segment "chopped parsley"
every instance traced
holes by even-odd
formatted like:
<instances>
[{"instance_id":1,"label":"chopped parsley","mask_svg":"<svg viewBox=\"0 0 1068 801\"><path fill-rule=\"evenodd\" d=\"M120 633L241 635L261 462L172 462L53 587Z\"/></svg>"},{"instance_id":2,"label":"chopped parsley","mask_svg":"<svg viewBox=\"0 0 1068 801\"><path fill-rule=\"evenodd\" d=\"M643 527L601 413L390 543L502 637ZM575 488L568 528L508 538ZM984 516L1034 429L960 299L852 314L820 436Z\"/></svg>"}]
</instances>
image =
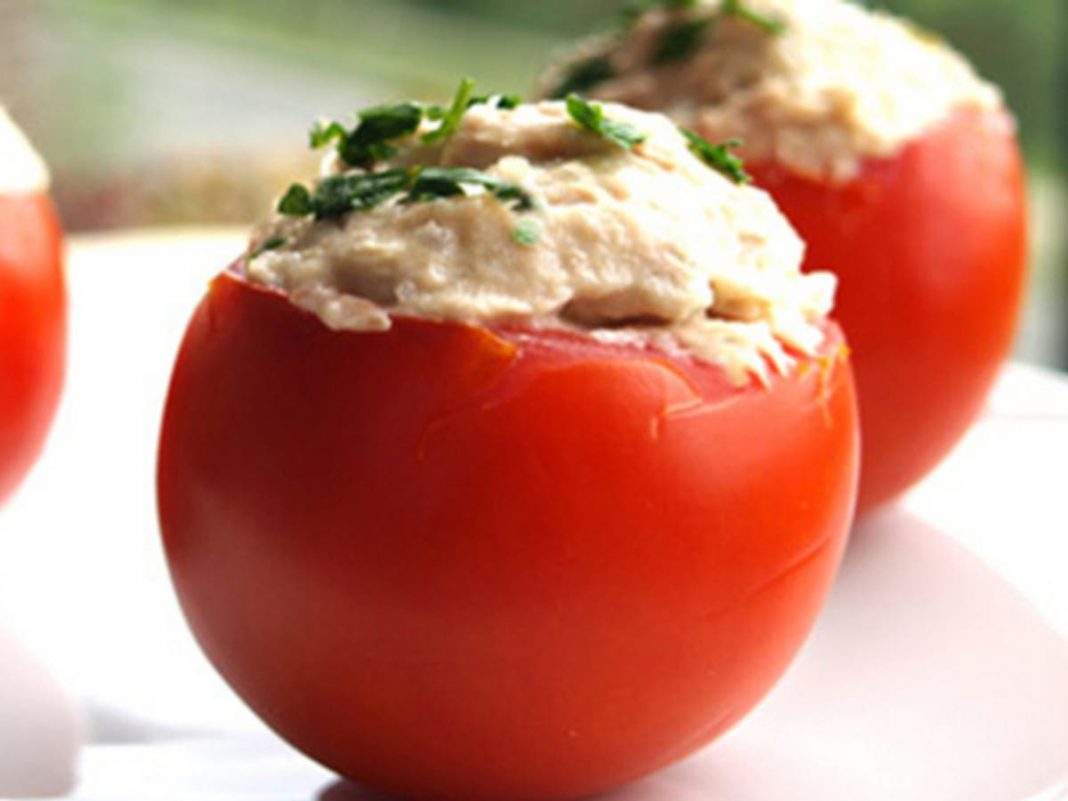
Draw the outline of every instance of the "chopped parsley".
<instances>
[{"instance_id":1,"label":"chopped parsley","mask_svg":"<svg viewBox=\"0 0 1068 801\"><path fill-rule=\"evenodd\" d=\"M256 248L250 252L248 258L252 260L269 251L274 250L286 244L289 240L285 237L279 236L275 236L269 238L263 242Z\"/></svg>"},{"instance_id":2,"label":"chopped parsley","mask_svg":"<svg viewBox=\"0 0 1068 801\"><path fill-rule=\"evenodd\" d=\"M327 145L335 141L343 139L346 135L346 129L341 123L334 121L325 122L323 121L317 121L309 134L309 144L313 149L317 149Z\"/></svg>"},{"instance_id":3,"label":"chopped parsley","mask_svg":"<svg viewBox=\"0 0 1068 801\"><path fill-rule=\"evenodd\" d=\"M572 65L563 79L549 95L554 99L562 99L572 94L580 94L616 76L616 72L608 56L597 56Z\"/></svg>"},{"instance_id":4,"label":"chopped parsley","mask_svg":"<svg viewBox=\"0 0 1068 801\"><path fill-rule=\"evenodd\" d=\"M468 194L468 188L478 187L518 211L528 210L536 206L532 196L519 186L475 169L459 167L413 166L374 171L376 163L391 158L396 152L395 141L416 134L425 120L439 121L439 125L420 138L425 143L439 142L453 135L458 129L467 110L478 103L499 109L512 110L523 104L517 95L474 96L474 82L466 78L460 83L450 107L426 106L410 102L372 107L359 113L357 126L349 130L340 122L317 122L308 136L311 146L316 149L336 142L338 155L348 165L362 171L343 172L324 178L312 190L301 184L292 184L279 201L276 211L289 216L314 215L316 219L338 218L350 212L369 210L396 198L405 203L420 202Z\"/></svg>"},{"instance_id":5,"label":"chopped parsley","mask_svg":"<svg viewBox=\"0 0 1068 801\"><path fill-rule=\"evenodd\" d=\"M534 246L540 241L540 228L535 220L529 219L524 219L517 224L513 229L511 235L514 242L524 246Z\"/></svg>"},{"instance_id":6,"label":"chopped parsley","mask_svg":"<svg viewBox=\"0 0 1068 801\"><path fill-rule=\"evenodd\" d=\"M468 108L480 104L487 105L493 108L504 110L513 110L519 107L523 103L523 99L518 95L511 94L507 95L487 95L472 97L468 104Z\"/></svg>"},{"instance_id":7,"label":"chopped parsley","mask_svg":"<svg viewBox=\"0 0 1068 801\"><path fill-rule=\"evenodd\" d=\"M301 184L293 184L279 202L277 209L279 213L291 216L315 215L316 220L338 218L350 212L369 210L397 197L404 203L424 202L466 194L465 187L481 187L499 200L510 203L515 210L524 211L536 206L532 196L519 186L474 169L458 167L426 167L399 168L371 173L349 173L330 176L319 183L313 193Z\"/></svg>"},{"instance_id":8,"label":"chopped parsley","mask_svg":"<svg viewBox=\"0 0 1068 801\"><path fill-rule=\"evenodd\" d=\"M311 133L312 147L319 147L337 140L339 156L347 163L355 167L370 168L376 162L390 158L396 151L390 142L412 134L420 127L424 112L422 107L414 103L377 106L360 112L358 125L350 132L337 123L332 123L326 126L318 125Z\"/></svg>"},{"instance_id":9,"label":"chopped parsley","mask_svg":"<svg viewBox=\"0 0 1068 801\"><path fill-rule=\"evenodd\" d=\"M398 193L403 191L410 183L409 170L402 168L398 168L372 173L349 173L330 176L320 182L312 196L313 210L317 218L338 217L350 211L365 211L380 205Z\"/></svg>"},{"instance_id":10,"label":"chopped parsley","mask_svg":"<svg viewBox=\"0 0 1068 801\"><path fill-rule=\"evenodd\" d=\"M661 65L682 61L691 57L700 47L703 38L713 21L710 17L690 20L684 20L673 24L666 28L652 56L652 64Z\"/></svg>"},{"instance_id":11,"label":"chopped parsley","mask_svg":"<svg viewBox=\"0 0 1068 801\"><path fill-rule=\"evenodd\" d=\"M290 216L302 216L313 213L314 209L311 195L306 187L300 184L292 184L279 201L277 208L277 212Z\"/></svg>"},{"instance_id":12,"label":"chopped parsley","mask_svg":"<svg viewBox=\"0 0 1068 801\"><path fill-rule=\"evenodd\" d=\"M474 82L465 78L461 83L451 105L447 108L423 105L411 102L378 106L359 112L357 126L350 130L337 121L319 121L308 134L311 148L319 148L337 142L337 151L342 160L353 167L372 169L376 163L390 158L397 152L393 142L416 133L424 120L439 121L439 125L423 135L422 141L426 143L439 142L453 135L458 128L465 112L474 105L485 104L498 109L512 110L521 105L522 99L515 95L499 95L473 96Z\"/></svg>"},{"instance_id":13,"label":"chopped parsley","mask_svg":"<svg viewBox=\"0 0 1068 801\"><path fill-rule=\"evenodd\" d=\"M751 182L752 178L745 170L742 159L730 151L742 143L738 140L730 140L715 146L693 131L680 127L680 131L687 140L690 150L707 165L731 179L735 184L746 184Z\"/></svg>"},{"instance_id":14,"label":"chopped parsley","mask_svg":"<svg viewBox=\"0 0 1068 801\"><path fill-rule=\"evenodd\" d=\"M630 124L605 117L602 105L589 102L575 94L570 94L566 99L567 111L573 121L580 127L612 141L626 150L630 150L647 139L647 135L639 131Z\"/></svg>"},{"instance_id":15,"label":"chopped parsley","mask_svg":"<svg viewBox=\"0 0 1068 801\"><path fill-rule=\"evenodd\" d=\"M787 29L785 23L780 20L760 13L752 9L742 0L723 0L720 13L724 16L732 16L747 21L771 35L780 35Z\"/></svg>"},{"instance_id":16,"label":"chopped parsley","mask_svg":"<svg viewBox=\"0 0 1068 801\"><path fill-rule=\"evenodd\" d=\"M481 187L501 201L511 202L516 210L529 210L535 206L533 198L517 184L507 182L479 170L462 167L423 167L412 170L412 178L405 201L410 202L426 201L465 194L464 185Z\"/></svg>"},{"instance_id":17,"label":"chopped parsley","mask_svg":"<svg viewBox=\"0 0 1068 801\"><path fill-rule=\"evenodd\" d=\"M441 114L441 123L436 129L424 135L421 140L426 143L437 142L448 138L456 131L463 116L471 105L475 83L468 78L463 78L450 108ZM432 119L435 112L441 112L441 109L433 109L427 113Z\"/></svg>"}]
</instances>

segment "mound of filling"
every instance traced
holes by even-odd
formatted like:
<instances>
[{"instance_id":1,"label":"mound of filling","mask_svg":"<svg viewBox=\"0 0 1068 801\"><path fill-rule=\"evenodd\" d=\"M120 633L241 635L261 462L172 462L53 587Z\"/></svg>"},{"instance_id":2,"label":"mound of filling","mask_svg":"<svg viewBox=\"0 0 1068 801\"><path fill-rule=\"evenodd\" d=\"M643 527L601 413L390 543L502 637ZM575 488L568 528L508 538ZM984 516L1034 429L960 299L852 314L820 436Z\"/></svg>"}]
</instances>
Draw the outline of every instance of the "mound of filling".
<instances>
[{"instance_id":1,"label":"mound of filling","mask_svg":"<svg viewBox=\"0 0 1068 801\"><path fill-rule=\"evenodd\" d=\"M44 163L9 116L3 106L0 106L0 193L19 194L43 191L47 189L49 182L49 175Z\"/></svg>"},{"instance_id":2,"label":"mound of filling","mask_svg":"<svg viewBox=\"0 0 1068 801\"><path fill-rule=\"evenodd\" d=\"M613 32L588 40L547 72L538 91L547 98L577 92L642 108L660 110L711 139L737 137L744 140L746 158L775 161L805 175L838 181L854 176L863 157L887 157L959 108L1000 108L999 91L979 79L965 60L936 36L904 20L842 0L647 0L630 5Z\"/></svg>"},{"instance_id":3,"label":"mound of filling","mask_svg":"<svg viewBox=\"0 0 1068 801\"><path fill-rule=\"evenodd\" d=\"M466 81L449 109L408 103L365 110L353 124L322 123L312 133L312 145L330 147L322 175L311 186L293 185L280 200L277 213L256 228L244 266L248 280L280 290L333 329L387 331L395 314L476 324L578 329L602 340L635 343L722 365L736 384L790 370L798 354L813 354L822 342L821 322L831 310L836 279L825 273L801 274L804 245L766 193L747 185L744 170L727 145L713 145L662 116L613 104L597 105L578 97L527 105L508 97L473 98Z\"/></svg>"}]
</instances>

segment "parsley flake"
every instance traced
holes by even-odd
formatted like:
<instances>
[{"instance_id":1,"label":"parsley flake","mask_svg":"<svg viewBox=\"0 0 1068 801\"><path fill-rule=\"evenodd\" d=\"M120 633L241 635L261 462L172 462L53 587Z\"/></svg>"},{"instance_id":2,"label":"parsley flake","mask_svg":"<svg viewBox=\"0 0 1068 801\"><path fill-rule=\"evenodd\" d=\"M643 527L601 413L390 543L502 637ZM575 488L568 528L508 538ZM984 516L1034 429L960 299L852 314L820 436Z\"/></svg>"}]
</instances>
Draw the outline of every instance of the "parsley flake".
<instances>
[{"instance_id":1,"label":"parsley flake","mask_svg":"<svg viewBox=\"0 0 1068 801\"><path fill-rule=\"evenodd\" d=\"M510 183L478 170L462 167L427 167L417 169L406 197L405 202L420 202L465 194L464 185L481 187L495 196L498 200L512 202L516 210L526 210L534 207L533 198L516 184Z\"/></svg>"},{"instance_id":2,"label":"parsley flake","mask_svg":"<svg viewBox=\"0 0 1068 801\"><path fill-rule=\"evenodd\" d=\"M652 62L655 66L682 61L691 57L700 47L703 38L713 21L710 17L702 19L686 20L670 25L664 32L657 47L652 56Z\"/></svg>"},{"instance_id":3,"label":"parsley flake","mask_svg":"<svg viewBox=\"0 0 1068 801\"><path fill-rule=\"evenodd\" d=\"M390 142L412 134L420 127L424 113L423 108L413 102L373 107L359 113L359 124L354 130L345 133L338 146L339 155L347 163L355 167L370 168L377 161L388 159L396 152Z\"/></svg>"},{"instance_id":4,"label":"parsley flake","mask_svg":"<svg viewBox=\"0 0 1068 801\"><path fill-rule=\"evenodd\" d=\"M486 192L517 211L529 210L537 206L534 198L520 186L476 169L462 167L416 166L374 170L376 163L391 158L396 152L395 141L415 134L426 119L440 121L439 126L421 136L421 142L432 143L446 139L457 131L467 110L478 103L511 111L521 105L522 99L514 95L473 96L474 82L465 78L460 84L449 108L408 103L378 106L359 112L356 128L346 129L341 123L325 121L316 124L308 136L312 147L317 148L336 142L338 154L347 165L356 169L327 176L310 189L302 184L292 184L278 202L276 211L287 216L313 216L318 220L339 218L351 212L366 211L393 200L405 203L422 202L468 194L471 187Z\"/></svg>"},{"instance_id":5,"label":"parsley flake","mask_svg":"<svg viewBox=\"0 0 1068 801\"><path fill-rule=\"evenodd\" d=\"M518 95L511 94L509 95L501 95L481 96L472 98L468 107L478 104L485 104L493 108L504 110L513 110L519 107L523 103L523 99Z\"/></svg>"},{"instance_id":6,"label":"parsley flake","mask_svg":"<svg viewBox=\"0 0 1068 801\"><path fill-rule=\"evenodd\" d=\"M336 142L339 156L349 165L371 170L377 162L391 158L396 152L393 142L416 133L425 119L439 121L438 127L422 136L422 141L426 143L440 142L456 132L465 112L474 105L485 104L501 109L512 110L522 104L522 99L515 95L501 95L473 96L474 82L465 78L461 83L450 107L426 106L411 102L373 107L360 112L357 126L349 131L342 123L334 121L318 121L309 133L310 147L317 148Z\"/></svg>"},{"instance_id":7,"label":"parsley flake","mask_svg":"<svg viewBox=\"0 0 1068 801\"><path fill-rule=\"evenodd\" d=\"M523 211L534 208L536 204L532 196L519 186L475 169L458 167L425 167L399 168L373 173L352 173L333 175L322 180L312 193L301 184L293 184L277 205L279 213L291 216L304 216L314 214L318 220L338 218L350 212L367 211L397 197L404 203L423 202L464 195L466 186L480 187L501 201L510 203L514 210Z\"/></svg>"},{"instance_id":8,"label":"parsley flake","mask_svg":"<svg viewBox=\"0 0 1068 801\"><path fill-rule=\"evenodd\" d=\"M733 153L731 149L740 146L741 142L737 140L730 140L714 146L696 132L680 127L680 131L688 141L689 149L708 166L716 170L730 179L737 184L746 184L751 182L752 178L745 170L742 159Z\"/></svg>"},{"instance_id":9,"label":"parsley flake","mask_svg":"<svg viewBox=\"0 0 1068 801\"><path fill-rule=\"evenodd\" d=\"M606 118L602 105L587 101L575 94L569 94L566 100L567 111L571 118L581 128L597 134L612 141L626 150L630 150L647 139L647 135L627 123Z\"/></svg>"},{"instance_id":10,"label":"parsley flake","mask_svg":"<svg viewBox=\"0 0 1068 801\"><path fill-rule=\"evenodd\" d=\"M463 116L472 104L474 85L474 81L465 77L461 82L450 108L442 114L440 125L434 130L424 135L421 140L425 143L433 143L447 139L455 133Z\"/></svg>"},{"instance_id":11,"label":"parsley flake","mask_svg":"<svg viewBox=\"0 0 1068 801\"><path fill-rule=\"evenodd\" d=\"M334 141L343 139L346 135L347 131L341 123L334 121L317 121L309 134L309 144L313 149L317 149L329 144Z\"/></svg>"},{"instance_id":12,"label":"parsley flake","mask_svg":"<svg viewBox=\"0 0 1068 801\"><path fill-rule=\"evenodd\" d=\"M280 200L277 207L277 212L291 216L302 216L313 213L312 197L307 188L299 184L292 184Z\"/></svg>"},{"instance_id":13,"label":"parsley flake","mask_svg":"<svg viewBox=\"0 0 1068 801\"><path fill-rule=\"evenodd\" d=\"M520 245L529 247L537 245L540 239L541 232L538 223L531 219L524 219L517 224L513 229L511 234L513 241Z\"/></svg>"},{"instance_id":14,"label":"parsley flake","mask_svg":"<svg viewBox=\"0 0 1068 801\"><path fill-rule=\"evenodd\" d=\"M312 196L313 210L317 218L337 217L351 211L363 211L371 209L381 204L407 187L410 181L409 170L401 168L372 173L350 173L329 176L320 182Z\"/></svg>"},{"instance_id":15,"label":"parsley flake","mask_svg":"<svg viewBox=\"0 0 1068 801\"><path fill-rule=\"evenodd\" d=\"M551 99L562 99L571 94L582 93L616 76L616 72L608 56L598 56L593 58L579 62L570 67L565 77L550 94Z\"/></svg>"},{"instance_id":16,"label":"parsley flake","mask_svg":"<svg viewBox=\"0 0 1068 801\"><path fill-rule=\"evenodd\" d=\"M286 244L289 240L285 237L279 236L275 236L267 239L256 248L249 253L248 259L254 259L265 253L276 249Z\"/></svg>"}]
</instances>

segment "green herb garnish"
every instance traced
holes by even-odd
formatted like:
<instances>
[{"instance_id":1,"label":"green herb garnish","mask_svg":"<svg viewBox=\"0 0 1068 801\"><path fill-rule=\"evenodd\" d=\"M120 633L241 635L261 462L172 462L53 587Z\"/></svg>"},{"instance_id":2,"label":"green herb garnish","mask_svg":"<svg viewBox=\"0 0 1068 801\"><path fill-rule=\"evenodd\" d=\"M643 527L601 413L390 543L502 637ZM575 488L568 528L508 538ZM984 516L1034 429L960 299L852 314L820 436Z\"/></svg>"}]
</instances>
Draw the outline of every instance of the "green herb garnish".
<instances>
[{"instance_id":1,"label":"green herb garnish","mask_svg":"<svg viewBox=\"0 0 1068 801\"><path fill-rule=\"evenodd\" d=\"M277 208L277 212L291 216L302 216L313 213L314 209L311 194L306 187L300 184L292 184L279 201Z\"/></svg>"},{"instance_id":2,"label":"green herb garnish","mask_svg":"<svg viewBox=\"0 0 1068 801\"><path fill-rule=\"evenodd\" d=\"M713 20L709 18L686 20L671 25L665 30L659 43L652 57L652 64L661 65L685 60L691 57L699 48L706 32L711 25Z\"/></svg>"},{"instance_id":3,"label":"green herb garnish","mask_svg":"<svg viewBox=\"0 0 1068 801\"><path fill-rule=\"evenodd\" d=\"M567 111L574 122L584 129L607 138L626 150L630 150L647 139L647 135L639 131L628 123L613 120L605 116L603 107L599 104L589 102L575 94L570 94L566 99Z\"/></svg>"},{"instance_id":4,"label":"green herb garnish","mask_svg":"<svg viewBox=\"0 0 1068 801\"><path fill-rule=\"evenodd\" d=\"M372 173L352 173L329 176L320 182L311 198L314 212L318 219L341 216L351 211L363 211L371 209L381 204L406 188L410 183L409 170L401 168Z\"/></svg>"},{"instance_id":5,"label":"green herb garnish","mask_svg":"<svg viewBox=\"0 0 1068 801\"><path fill-rule=\"evenodd\" d=\"M752 178L745 170L742 159L730 151L742 144L739 140L732 140L716 145L712 144L695 132L685 128L679 127L680 131L688 141L689 149L707 165L725 175L737 184L746 184L751 182Z\"/></svg>"},{"instance_id":6,"label":"green herb garnish","mask_svg":"<svg viewBox=\"0 0 1068 801\"><path fill-rule=\"evenodd\" d=\"M293 184L280 201L277 208L280 213L291 216L315 215L316 219L338 218L350 212L370 210L398 196L405 203L423 202L466 194L465 186L479 186L503 202L508 202L518 211L529 210L536 205L533 197L519 186L474 169L457 167L426 167L398 168L375 173L354 173L333 175L320 182L313 193L301 184Z\"/></svg>"},{"instance_id":7,"label":"green herb garnish","mask_svg":"<svg viewBox=\"0 0 1068 801\"><path fill-rule=\"evenodd\" d=\"M505 110L513 110L519 107L523 102L522 98L518 95L511 94L509 95L488 95L472 97L468 105L469 108L475 105L484 104L494 108Z\"/></svg>"},{"instance_id":8,"label":"green herb garnish","mask_svg":"<svg viewBox=\"0 0 1068 801\"><path fill-rule=\"evenodd\" d=\"M426 134L422 138L423 143L431 143L440 141L448 138L456 131L463 116L472 104L472 97L475 84L470 78L463 78L450 108L441 115L441 123L436 129Z\"/></svg>"},{"instance_id":9,"label":"green herb garnish","mask_svg":"<svg viewBox=\"0 0 1068 801\"><path fill-rule=\"evenodd\" d=\"M534 246L540 241L540 228L537 222L531 219L526 219L521 221L513 228L511 235L514 242L524 246Z\"/></svg>"},{"instance_id":10,"label":"green herb garnish","mask_svg":"<svg viewBox=\"0 0 1068 801\"><path fill-rule=\"evenodd\" d=\"M747 6L743 0L723 0L720 12L723 16L733 16L751 23L771 35L779 35L785 31L786 25L782 21L760 13Z\"/></svg>"},{"instance_id":11,"label":"green herb garnish","mask_svg":"<svg viewBox=\"0 0 1068 801\"><path fill-rule=\"evenodd\" d=\"M359 123L355 129L345 133L338 146L338 153L347 164L368 169L376 162L390 158L397 150L389 143L412 134L418 129L422 121L424 112L422 107L414 103L402 103L394 105L377 106L359 113Z\"/></svg>"},{"instance_id":12,"label":"green herb garnish","mask_svg":"<svg viewBox=\"0 0 1068 801\"><path fill-rule=\"evenodd\" d=\"M395 169L376 173L362 173L331 175L320 182L313 193L301 184L293 184L279 202L277 209L280 213L292 216L302 216L313 214L319 219L339 217L351 211L367 210L374 207L407 188L410 180L408 169Z\"/></svg>"},{"instance_id":13,"label":"green herb garnish","mask_svg":"<svg viewBox=\"0 0 1068 801\"><path fill-rule=\"evenodd\" d=\"M598 56L572 65L563 81L551 92L550 97L554 99L562 99L571 94L580 94L616 76L616 70L607 56Z\"/></svg>"},{"instance_id":14,"label":"green herb garnish","mask_svg":"<svg viewBox=\"0 0 1068 801\"><path fill-rule=\"evenodd\" d=\"M256 248L248 254L248 258L251 260L269 251L274 250L282 246L288 242L287 237L275 236L267 239Z\"/></svg>"},{"instance_id":15,"label":"green herb garnish","mask_svg":"<svg viewBox=\"0 0 1068 801\"><path fill-rule=\"evenodd\" d=\"M527 210L535 206L533 198L516 184L510 183L478 170L462 167L424 167L415 169L405 202L425 201L465 194L463 186L468 185L482 187L500 200L512 202L516 210Z\"/></svg>"},{"instance_id":16,"label":"green herb garnish","mask_svg":"<svg viewBox=\"0 0 1068 801\"><path fill-rule=\"evenodd\" d=\"M523 101L516 95L473 96L474 81L464 78L448 108L407 103L379 106L359 112L357 126L350 131L338 122L318 122L310 133L310 144L316 148L336 142L339 156L347 165L365 170L339 173L321 180L312 191L302 184L292 184L279 201L276 211L289 216L314 215L316 219L338 218L350 212L369 210L395 198L405 203L421 202L467 194L468 187L479 187L520 212L536 206L533 197L519 186L475 169L460 167L415 166L373 171L376 162L388 159L397 152L392 142L417 132L425 119L438 120L440 124L421 138L424 143L438 142L455 134L467 109L477 104L486 104L499 109L516 109Z\"/></svg>"},{"instance_id":17,"label":"green herb garnish","mask_svg":"<svg viewBox=\"0 0 1068 801\"><path fill-rule=\"evenodd\" d=\"M334 121L317 121L309 134L309 144L314 149L320 148L336 140L344 139L347 133L346 129L341 123Z\"/></svg>"},{"instance_id":18,"label":"green herb garnish","mask_svg":"<svg viewBox=\"0 0 1068 801\"><path fill-rule=\"evenodd\" d=\"M411 102L373 107L359 113L357 126L350 130L337 121L318 121L309 134L310 147L317 148L336 142L339 156L349 165L371 170L377 162L391 158L396 152L393 142L417 132L424 119L441 121L437 128L423 135L422 141L426 143L440 142L456 133L465 112L474 105L485 104L502 109L514 109L522 104L522 99L514 95L473 96L474 82L465 78L461 83L450 107L425 106Z\"/></svg>"}]
</instances>

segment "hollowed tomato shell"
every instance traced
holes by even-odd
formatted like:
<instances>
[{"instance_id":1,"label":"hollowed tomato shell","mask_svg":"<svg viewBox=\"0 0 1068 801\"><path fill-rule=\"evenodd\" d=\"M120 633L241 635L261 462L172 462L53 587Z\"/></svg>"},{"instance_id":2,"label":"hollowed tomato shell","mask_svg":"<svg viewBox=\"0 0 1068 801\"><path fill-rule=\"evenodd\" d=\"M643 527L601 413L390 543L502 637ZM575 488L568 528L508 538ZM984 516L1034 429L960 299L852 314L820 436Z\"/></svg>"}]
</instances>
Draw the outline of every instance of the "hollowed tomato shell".
<instances>
[{"instance_id":1,"label":"hollowed tomato shell","mask_svg":"<svg viewBox=\"0 0 1068 801\"><path fill-rule=\"evenodd\" d=\"M175 367L161 437L158 484L164 542L177 592L195 635L223 676L258 714L292 744L344 775L402 797L443 799L569 799L613 787L681 758L739 721L779 677L809 631L840 560L855 498L857 437L852 380L840 333L828 323L823 351L767 385L731 386L718 367L639 348L597 343L588 336L396 318L386 333L334 332L281 296L224 273L194 315Z\"/></svg>"}]
</instances>

